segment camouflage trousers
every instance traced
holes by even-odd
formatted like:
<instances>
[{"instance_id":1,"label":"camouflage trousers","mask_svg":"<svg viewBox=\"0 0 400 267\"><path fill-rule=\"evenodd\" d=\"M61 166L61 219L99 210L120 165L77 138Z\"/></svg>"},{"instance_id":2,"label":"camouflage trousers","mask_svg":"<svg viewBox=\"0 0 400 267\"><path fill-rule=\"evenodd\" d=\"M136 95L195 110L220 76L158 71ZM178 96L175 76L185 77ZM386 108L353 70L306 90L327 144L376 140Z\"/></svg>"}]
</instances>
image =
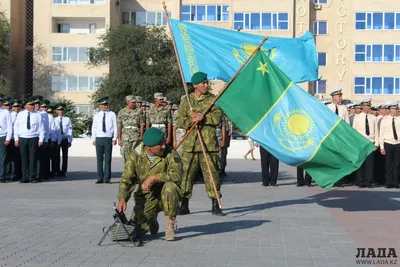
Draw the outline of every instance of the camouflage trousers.
<instances>
[{"instance_id":1,"label":"camouflage trousers","mask_svg":"<svg viewBox=\"0 0 400 267\"><path fill-rule=\"evenodd\" d=\"M139 143L139 141L123 141L122 146L120 150L122 156L124 161L125 162L128 157L129 157L131 153L134 153L139 154L141 151L142 146L142 142Z\"/></svg>"},{"instance_id":2,"label":"camouflage trousers","mask_svg":"<svg viewBox=\"0 0 400 267\"><path fill-rule=\"evenodd\" d=\"M203 156L202 152L184 152L182 157L183 173L182 181L181 186L183 197L190 199L192 196L193 185L198 168L199 166L201 169L203 174L206 191L209 198L216 198L216 196L210 177L204 156ZM207 153L207 158L210 165L211 172L215 182L218 194L221 196L220 190L221 184L220 173L220 161L219 152Z\"/></svg>"},{"instance_id":3,"label":"camouflage trousers","mask_svg":"<svg viewBox=\"0 0 400 267\"><path fill-rule=\"evenodd\" d=\"M165 215L171 219L175 219L177 215L177 211L181 197L181 191L178 185L172 182L166 182L153 185L150 193L145 194L140 190L134 194L135 204L131 217L137 226L144 230L150 230L150 224L153 220L157 218L159 212L163 211Z\"/></svg>"}]
</instances>

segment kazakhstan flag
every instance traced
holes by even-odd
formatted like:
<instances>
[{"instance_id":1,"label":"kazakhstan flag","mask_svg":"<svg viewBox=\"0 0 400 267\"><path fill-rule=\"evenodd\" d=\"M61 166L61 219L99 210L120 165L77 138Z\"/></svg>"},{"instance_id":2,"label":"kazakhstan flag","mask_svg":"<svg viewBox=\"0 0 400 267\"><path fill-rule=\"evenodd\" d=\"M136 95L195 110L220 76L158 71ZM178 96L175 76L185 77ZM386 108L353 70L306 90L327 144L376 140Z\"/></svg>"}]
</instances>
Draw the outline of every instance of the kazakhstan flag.
<instances>
[{"instance_id":1,"label":"kazakhstan flag","mask_svg":"<svg viewBox=\"0 0 400 267\"><path fill-rule=\"evenodd\" d=\"M193 74L198 71L202 71L207 73L210 79L216 79L227 81L232 77L242 64L262 41L264 36L194 24L171 19L171 25L184 75L185 80L189 83ZM260 50L266 55L292 80L296 83L318 80L318 63L316 50L313 36L310 32L306 32L301 38L289 38L269 37Z\"/></svg>"}]
</instances>

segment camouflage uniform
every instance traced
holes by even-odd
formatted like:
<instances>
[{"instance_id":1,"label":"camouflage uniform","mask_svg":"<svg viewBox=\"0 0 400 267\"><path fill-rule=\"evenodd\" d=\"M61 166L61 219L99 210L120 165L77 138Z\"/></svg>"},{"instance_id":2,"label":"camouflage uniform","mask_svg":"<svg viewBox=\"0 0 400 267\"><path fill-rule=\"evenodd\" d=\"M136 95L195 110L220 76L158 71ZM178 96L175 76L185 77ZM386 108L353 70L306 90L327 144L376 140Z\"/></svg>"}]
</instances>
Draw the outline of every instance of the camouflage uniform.
<instances>
[{"instance_id":1,"label":"camouflage uniform","mask_svg":"<svg viewBox=\"0 0 400 267\"><path fill-rule=\"evenodd\" d=\"M232 127L233 127L232 123L229 119L225 114L223 114L222 119L220 123L216 129L217 137L219 145L221 162L221 168L220 173L221 175L225 175L225 168L227 164L227 160L228 148L230 144L230 139L232 131ZM227 134L226 138L229 140L224 140L225 142L224 147L221 147L222 137L222 128L224 128L227 133Z\"/></svg>"},{"instance_id":2,"label":"camouflage uniform","mask_svg":"<svg viewBox=\"0 0 400 267\"><path fill-rule=\"evenodd\" d=\"M138 152L140 141L140 127L145 124L143 112L141 109L134 109L131 111L125 107L118 113L117 122L118 127L120 127L122 131L121 138L122 136L122 142L121 153L125 162L129 155L133 152Z\"/></svg>"},{"instance_id":3,"label":"camouflage uniform","mask_svg":"<svg viewBox=\"0 0 400 267\"><path fill-rule=\"evenodd\" d=\"M131 198L131 194L135 189L136 182L140 185L134 196L135 204L131 218L134 220L137 226L146 231L150 229L151 222L156 219L159 212L164 210L164 214L171 219L175 219L177 214L178 207L181 196L181 191L180 186L182 174L182 166L180 156L175 152L169 153L166 151L163 157L156 157L152 163L144 152L136 157L130 154L124 169L119 187L118 199L125 199L126 202ZM148 177L153 175L159 175L160 181L154 184L151 188L149 192L143 192L141 185Z\"/></svg>"},{"instance_id":4,"label":"camouflage uniform","mask_svg":"<svg viewBox=\"0 0 400 267\"><path fill-rule=\"evenodd\" d=\"M184 198L190 199L192 195L193 183L198 168L200 165L204 178L206 190L209 198L215 199L216 197L203 154L196 130L193 130L188 136L183 145L183 153L182 162L184 170L181 187ZM203 120L198 124L206 151L212 173L218 192L220 191L220 177L219 173L220 167L220 161L218 143L216 135L216 128L219 124L221 120L222 114L221 110L214 105L209 112L205 115ZM193 124L190 116L191 112L188 102L188 98L181 101L176 118L176 126L188 130L189 130ZM210 103L214 100L215 96L210 93L205 94L198 98L193 93L189 95L189 102L190 100L194 112L202 113Z\"/></svg>"},{"instance_id":5,"label":"camouflage uniform","mask_svg":"<svg viewBox=\"0 0 400 267\"><path fill-rule=\"evenodd\" d=\"M152 108L147 111L146 122L146 124L148 124L152 127L158 128L164 132L167 133L168 127L168 123L172 123L171 114L169 110L165 107L161 106L156 109L155 107Z\"/></svg>"},{"instance_id":6,"label":"camouflage uniform","mask_svg":"<svg viewBox=\"0 0 400 267\"><path fill-rule=\"evenodd\" d=\"M173 127L176 127L176 139L177 145L180 142L186 133L187 132L183 129L176 126L176 121L177 111L178 110L174 111L172 115ZM183 150L183 145L181 145L177 150L177 151L181 157L182 156Z\"/></svg>"}]
</instances>

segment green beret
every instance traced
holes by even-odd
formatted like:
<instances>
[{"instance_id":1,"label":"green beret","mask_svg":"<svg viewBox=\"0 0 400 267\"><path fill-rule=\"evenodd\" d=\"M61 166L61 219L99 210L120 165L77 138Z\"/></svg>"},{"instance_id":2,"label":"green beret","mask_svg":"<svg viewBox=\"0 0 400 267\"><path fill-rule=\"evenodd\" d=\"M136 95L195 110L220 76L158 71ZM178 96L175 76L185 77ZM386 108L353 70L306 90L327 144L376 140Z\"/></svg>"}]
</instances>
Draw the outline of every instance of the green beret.
<instances>
[{"instance_id":1,"label":"green beret","mask_svg":"<svg viewBox=\"0 0 400 267\"><path fill-rule=\"evenodd\" d=\"M198 84L199 84L204 81L207 80L207 74L202 72L197 72L194 74L193 75L191 79L191 83L195 85Z\"/></svg>"},{"instance_id":2,"label":"green beret","mask_svg":"<svg viewBox=\"0 0 400 267\"><path fill-rule=\"evenodd\" d=\"M101 98L97 100L96 99L96 103L100 105L108 104L109 97L107 96Z\"/></svg>"},{"instance_id":3,"label":"green beret","mask_svg":"<svg viewBox=\"0 0 400 267\"><path fill-rule=\"evenodd\" d=\"M145 146L149 146L150 147L158 145L162 143L165 139L165 133L159 129L157 128L148 128L150 129L146 130L144 134L142 139Z\"/></svg>"},{"instance_id":4,"label":"green beret","mask_svg":"<svg viewBox=\"0 0 400 267\"><path fill-rule=\"evenodd\" d=\"M40 104L41 107L47 107L50 103L50 101L45 99L41 101Z\"/></svg>"},{"instance_id":5,"label":"green beret","mask_svg":"<svg viewBox=\"0 0 400 267\"><path fill-rule=\"evenodd\" d=\"M43 100L43 96L37 95L36 96L32 96L32 100L34 101L34 104L41 104L39 103Z\"/></svg>"},{"instance_id":6,"label":"green beret","mask_svg":"<svg viewBox=\"0 0 400 267\"><path fill-rule=\"evenodd\" d=\"M55 109L58 110L64 110L66 106L66 104L64 103L58 103L55 105Z\"/></svg>"}]
</instances>

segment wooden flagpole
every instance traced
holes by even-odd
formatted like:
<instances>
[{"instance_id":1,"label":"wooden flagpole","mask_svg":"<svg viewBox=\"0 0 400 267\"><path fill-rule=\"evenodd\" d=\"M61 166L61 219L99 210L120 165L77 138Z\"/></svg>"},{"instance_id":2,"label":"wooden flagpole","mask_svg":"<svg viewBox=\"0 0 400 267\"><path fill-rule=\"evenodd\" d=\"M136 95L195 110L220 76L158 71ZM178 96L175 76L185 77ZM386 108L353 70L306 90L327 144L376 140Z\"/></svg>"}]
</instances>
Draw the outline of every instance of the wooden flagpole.
<instances>
[{"instance_id":1,"label":"wooden flagpole","mask_svg":"<svg viewBox=\"0 0 400 267\"><path fill-rule=\"evenodd\" d=\"M191 111L192 109L191 103L189 99L189 95L187 85L185 81L182 68L177 50L175 39L173 34L169 16L165 2L163 2L163 8L165 12L166 18L167 16L167 21L171 37L174 49L178 64L182 81L184 89L190 109ZM204 144L201 134L200 130L197 126L197 122L195 125L197 134L202 150L203 154L207 167L210 179L213 186L213 188L215 192L216 199L220 208L222 208L220 198L211 169L210 164L208 160L207 155ZM206 113L203 113L203 117L204 115ZM182 143L181 141L180 144Z\"/></svg>"}]
</instances>

